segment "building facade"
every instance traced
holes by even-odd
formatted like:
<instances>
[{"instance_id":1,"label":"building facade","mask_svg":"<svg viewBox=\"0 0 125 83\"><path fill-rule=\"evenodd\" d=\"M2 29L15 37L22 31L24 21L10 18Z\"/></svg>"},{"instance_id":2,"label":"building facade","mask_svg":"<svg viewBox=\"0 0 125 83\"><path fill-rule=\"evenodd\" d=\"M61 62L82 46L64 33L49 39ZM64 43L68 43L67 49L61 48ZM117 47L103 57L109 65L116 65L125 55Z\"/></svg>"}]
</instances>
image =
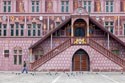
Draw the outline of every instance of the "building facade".
<instances>
[{"instance_id":1,"label":"building facade","mask_svg":"<svg viewBox=\"0 0 125 83\"><path fill-rule=\"evenodd\" d=\"M23 62L26 61L30 70L47 71L124 71L125 69L125 38L125 0L0 0L0 9L1 7L0 14L0 70L5 70L9 71L14 70L21 70Z\"/></svg>"}]
</instances>

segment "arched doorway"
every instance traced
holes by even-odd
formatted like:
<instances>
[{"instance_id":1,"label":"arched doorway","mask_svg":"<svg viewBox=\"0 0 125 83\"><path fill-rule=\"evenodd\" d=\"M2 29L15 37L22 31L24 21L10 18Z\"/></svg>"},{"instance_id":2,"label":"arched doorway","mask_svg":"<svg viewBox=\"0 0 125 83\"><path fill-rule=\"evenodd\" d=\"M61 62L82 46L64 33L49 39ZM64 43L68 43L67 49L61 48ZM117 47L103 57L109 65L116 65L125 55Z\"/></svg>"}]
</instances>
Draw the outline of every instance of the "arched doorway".
<instances>
[{"instance_id":1,"label":"arched doorway","mask_svg":"<svg viewBox=\"0 0 125 83\"><path fill-rule=\"evenodd\" d=\"M90 69L90 63L88 54L82 49L79 49L78 52L77 50L73 56L72 63L72 70L75 71L89 71Z\"/></svg>"},{"instance_id":2,"label":"arched doorway","mask_svg":"<svg viewBox=\"0 0 125 83\"><path fill-rule=\"evenodd\" d=\"M87 31L86 25L87 25L85 21L82 19L77 19L74 23L74 36L77 37L85 37L86 35L86 29Z\"/></svg>"}]
</instances>

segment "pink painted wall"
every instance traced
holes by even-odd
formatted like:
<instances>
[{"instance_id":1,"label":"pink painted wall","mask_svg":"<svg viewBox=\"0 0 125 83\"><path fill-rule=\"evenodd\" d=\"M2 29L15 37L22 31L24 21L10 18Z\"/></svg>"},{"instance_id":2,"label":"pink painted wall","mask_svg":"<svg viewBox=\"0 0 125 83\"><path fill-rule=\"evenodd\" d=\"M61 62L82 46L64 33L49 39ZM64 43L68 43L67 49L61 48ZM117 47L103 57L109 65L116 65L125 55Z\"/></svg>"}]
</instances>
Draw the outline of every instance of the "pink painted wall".
<instances>
[{"instance_id":1,"label":"pink painted wall","mask_svg":"<svg viewBox=\"0 0 125 83\"><path fill-rule=\"evenodd\" d=\"M22 62L25 60L28 64L29 62L29 49L27 49L37 41L40 39L38 38L0 38L0 70L21 70L22 66L23 65L14 65L14 59L13 54L14 56L13 51L14 47L21 47L22 49ZM4 50L9 50L9 57L4 57Z\"/></svg>"},{"instance_id":2,"label":"pink painted wall","mask_svg":"<svg viewBox=\"0 0 125 83\"><path fill-rule=\"evenodd\" d=\"M98 52L92 48L88 46L75 46L77 45L69 47L69 49L67 49L52 59L51 60L47 62L36 70L41 71L43 71L56 70L54 71L59 70L71 70L72 72L72 58L74 53L78 50L82 48L83 49L88 53L90 60L90 71L97 71L95 70L102 71L122 71L122 68L118 65L113 62Z\"/></svg>"}]
</instances>

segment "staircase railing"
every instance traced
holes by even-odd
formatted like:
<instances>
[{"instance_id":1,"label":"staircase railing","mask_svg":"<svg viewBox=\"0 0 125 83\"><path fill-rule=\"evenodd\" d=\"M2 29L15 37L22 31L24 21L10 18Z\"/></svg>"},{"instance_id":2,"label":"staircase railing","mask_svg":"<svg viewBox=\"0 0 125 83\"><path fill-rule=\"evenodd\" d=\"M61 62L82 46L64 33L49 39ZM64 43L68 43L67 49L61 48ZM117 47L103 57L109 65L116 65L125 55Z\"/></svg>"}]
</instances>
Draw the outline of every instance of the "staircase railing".
<instances>
[{"instance_id":1,"label":"staircase railing","mask_svg":"<svg viewBox=\"0 0 125 83\"><path fill-rule=\"evenodd\" d=\"M105 48L99 44L94 40L90 38L89 41L89 45L96 50L102 54L106 57L114 62L124 68L125 68L125 61L117 55L113 54L113 53Z\"/></svg>"},{"instance_id":2,"label":"staircase railing","mask_svg":"<svg viewBox=\"0 0 125 83\"><path fill-rule=\"evenodd\" d=\"M31 69L34 70L48 61L53 58L60 53L66 49L71 45L71 43L70 39L66 40L65 42L53 49L51 51L44 55L40 58L34 62L32 63L31 64Z\"/></svg>"}]
</instances>

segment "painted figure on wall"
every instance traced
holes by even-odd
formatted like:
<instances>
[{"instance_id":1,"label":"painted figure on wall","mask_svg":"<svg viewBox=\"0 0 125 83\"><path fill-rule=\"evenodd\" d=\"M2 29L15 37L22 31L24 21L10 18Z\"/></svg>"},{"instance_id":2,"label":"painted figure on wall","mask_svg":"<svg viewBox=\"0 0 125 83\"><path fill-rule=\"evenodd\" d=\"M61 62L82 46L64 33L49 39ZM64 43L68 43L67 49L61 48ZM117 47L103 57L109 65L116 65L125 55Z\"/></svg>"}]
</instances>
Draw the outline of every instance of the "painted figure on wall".
<instances>
[{"instance_id":1,"label":"painted figure on wall","mask_svg":"<svg viewBox=\"0 0 125 83\"><path fill-rule=\"evenodd\" d=\"M23 0L17 0L16 3L16 12L25 12L24 8L24 4Z\"/></svg>"},{"instance_id":2,"label":"painted figure on wall","mask_svg":"<svg viewBox=\"0 0 125 83\"><path fill-rule=\"evenodd\" d=\"M96 12L100 12L101 10L101 4L100 0L97 0L95 3L95 10Z\"/></svg>"},{"instance_id":3,"label":"painted figure on wall","mask_svg":"<svg viewBox=\"0 0 125 83\"><path fill-rule=\"evenodd\" d=\"M120 11L125 12L125 0L121 0L120 5Z\"/></svg>"},{"instance_id":4,"label":"painted figure on wall","mask_svg":"<svg viewBox=\"0 0 125 83\"><path fill-rule=\"evenodd\" d=\"M51 0L47 0L45 6L46 4L46 12L53 12L53 2Z\"/></svg>"},{"instance_id":5,"label":"painted figure on wall","mask_svg":"<svg viewBox=\"0 0 125 83\"><path fill-rule=\"evenodd\" d=\"M74 0L73 5L74 9L73 7L74 10L78 8L78 0Z\"/></svg>"}]
</instances>

